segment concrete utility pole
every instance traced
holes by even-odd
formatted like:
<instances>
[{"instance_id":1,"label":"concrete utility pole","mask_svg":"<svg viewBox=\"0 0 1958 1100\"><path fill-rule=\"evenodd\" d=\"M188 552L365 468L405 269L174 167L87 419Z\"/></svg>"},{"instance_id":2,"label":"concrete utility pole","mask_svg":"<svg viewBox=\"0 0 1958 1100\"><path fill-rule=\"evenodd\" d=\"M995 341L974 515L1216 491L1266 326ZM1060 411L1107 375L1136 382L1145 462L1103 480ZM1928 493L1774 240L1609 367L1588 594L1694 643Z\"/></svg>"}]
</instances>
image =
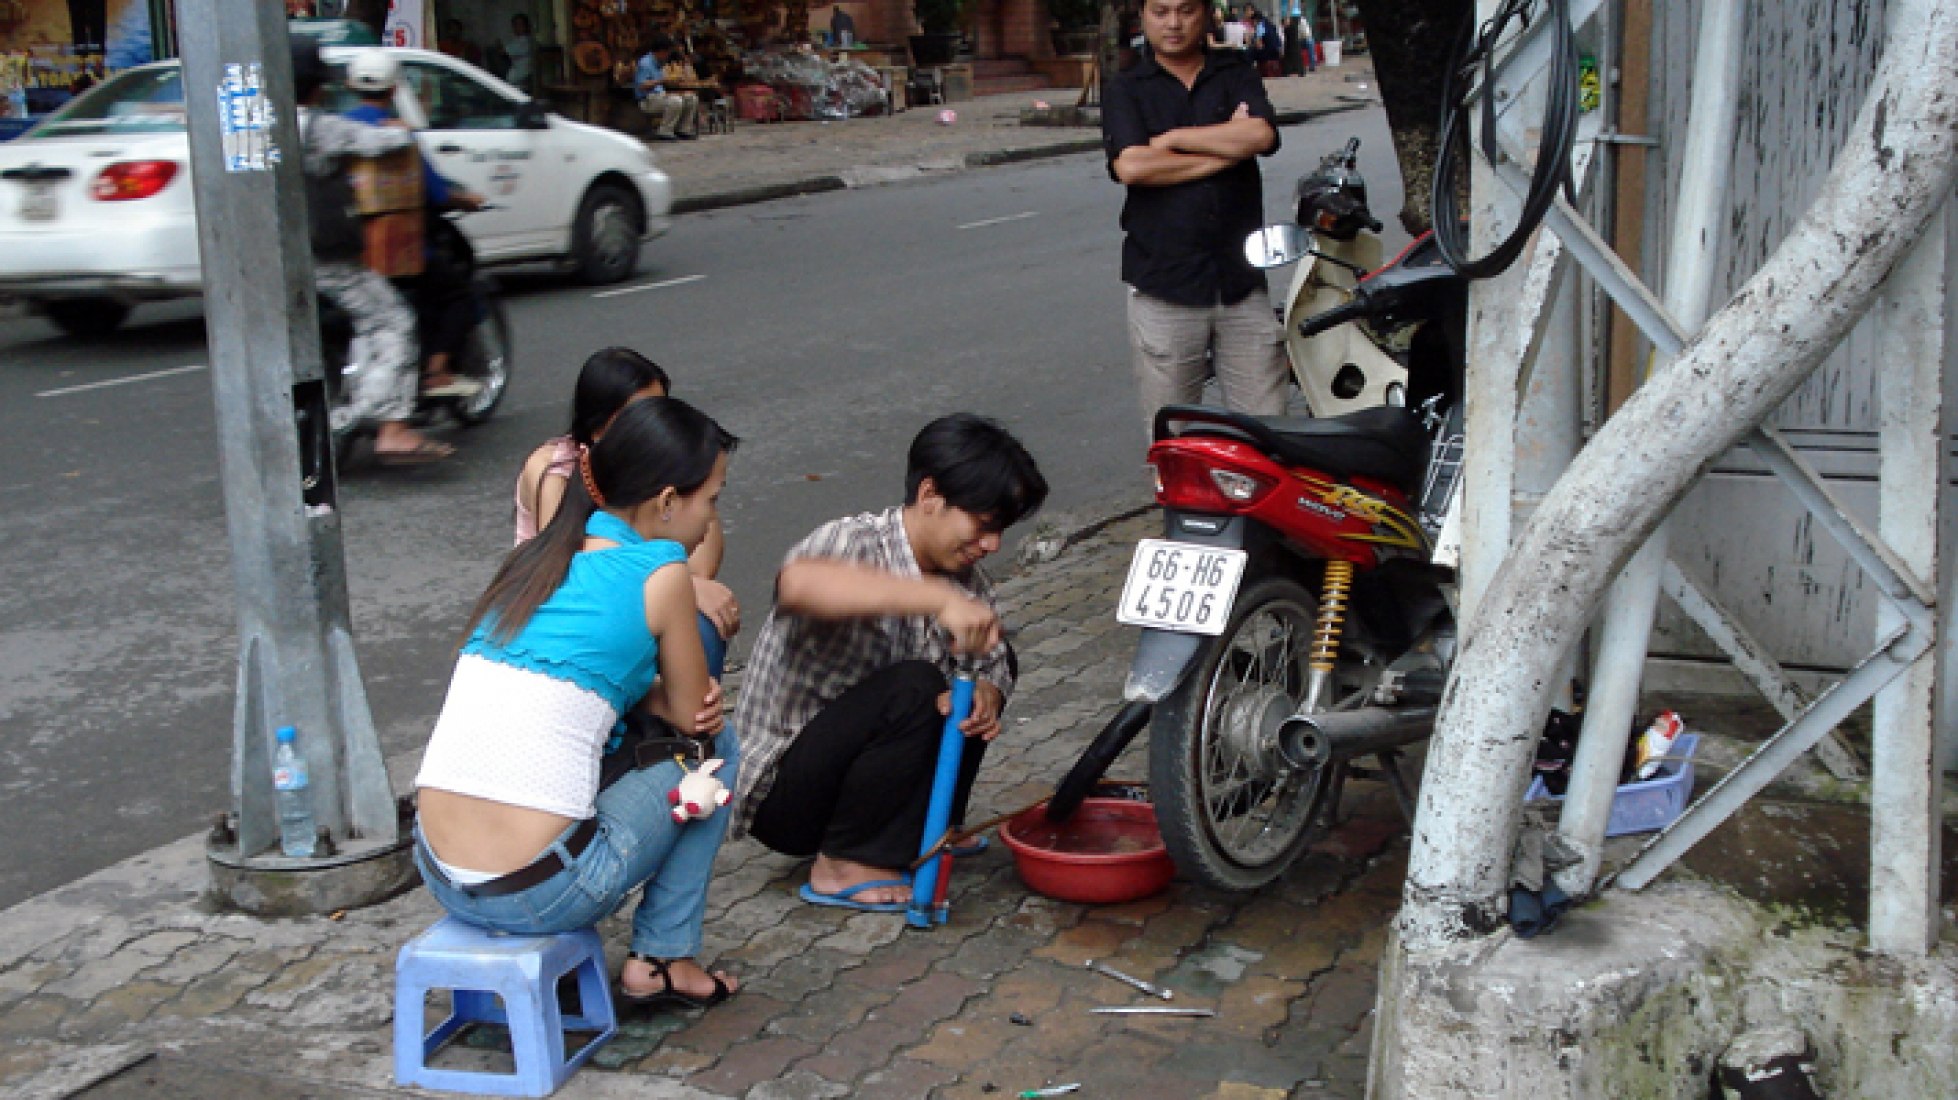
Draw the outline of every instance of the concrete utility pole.
<instances>
[{"instance_id":1,"label":"concrete utility pole","mask_svg":"<svg viewBox=\"0 0 1958 1100\"><path fill-rule=\"evenodd\" d=\"M1870 307L1885 279L1914 246L1958 179L1958 93L1947 77L1958 65L1958 8L1938 0L1896 0L1882 63L1849 136L1815 202L1761 269L1679 354L1666 373L1647 382L1595 436L1546 499L1484 593L1449 679L1422 788L1395 959L1383 964L1383 999L1411 956L1475 940L1500 925L1519 801L1556 673L1613 578L1698 475L1784 402Z\"/></svg>"},{"instance_id":2,"label":"concrete utility pole","mask_svg":"<svg viewBox=\"0 0 1958 1100\"><path fill-rule=\"evenodd\" d=\"M328 911L373 903L413 883L413 875L352 646L325 387L323 383L287 31L283 7L244 0L178 0L179 25L197 30L180 38L222 475L238 609L240 641L232 780L236 827L215 829L209 850L214 888L223 899L253 912L281 915ZM275 729L294 725L309 768L314 817L331 839L330 854L291 860L280 854L271 764Z\"/></svg>"}]
</instances>

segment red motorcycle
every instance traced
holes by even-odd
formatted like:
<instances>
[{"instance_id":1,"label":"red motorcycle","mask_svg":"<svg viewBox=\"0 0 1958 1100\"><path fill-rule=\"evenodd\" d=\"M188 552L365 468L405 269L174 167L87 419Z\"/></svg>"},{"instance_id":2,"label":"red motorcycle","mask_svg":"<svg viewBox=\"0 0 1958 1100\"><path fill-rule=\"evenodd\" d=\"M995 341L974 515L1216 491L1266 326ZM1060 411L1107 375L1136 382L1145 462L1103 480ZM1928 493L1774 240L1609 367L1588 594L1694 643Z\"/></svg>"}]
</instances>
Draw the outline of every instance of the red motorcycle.
<instances>
[{"instance_id":1,"label":"red motorcycle","mask_svg":"<svg viewBox=\"0 0 1958 1100\"><path fill-rule=\"evenodd\" d=\"M1049 818L1066 818L1143 726L1151 727L1149 791L1170 854L1184 876L1221 889L1253 889L1280 875L1336 813L1343 784L1352 775L1385 778L1411 818L1412 794L1400 771L1399 752L1428 736L1455 643L1454 570L1435 561L1435 546L1460 464L1460 354L1466 287L1425 236L1382 269L1355 277L1339 305L1288 325L1296 330L1292 360L1309 405L1322 410L1354 396L1352 357L1307 373L1296 345L1329 332L1391 360L1407 373L1379 390L1388 403L1318 418L1261 418L1209 407L1171 406L1157 414L1149 457L1166 532L1137 546L1116 617L1143 629L1125 688L1126 704L1076 764L1049 804ZM1322 265L1341 263L1310 235L1379 227L1365 210L1363 183L1331 187L1317 172L1301 184L1300 225L1269 227L1247 241L1247 254L1264 267L1311 255Z\"/></svg>"}]
</instances>

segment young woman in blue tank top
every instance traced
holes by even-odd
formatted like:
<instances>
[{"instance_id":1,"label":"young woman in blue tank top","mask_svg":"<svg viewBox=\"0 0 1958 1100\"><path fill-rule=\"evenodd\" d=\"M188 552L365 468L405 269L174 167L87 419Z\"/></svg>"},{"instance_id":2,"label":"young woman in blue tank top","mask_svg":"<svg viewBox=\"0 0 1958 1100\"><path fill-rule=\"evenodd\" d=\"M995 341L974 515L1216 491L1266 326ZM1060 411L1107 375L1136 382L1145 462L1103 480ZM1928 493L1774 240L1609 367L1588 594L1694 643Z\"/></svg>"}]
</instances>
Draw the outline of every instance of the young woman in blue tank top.
<instances>
[{"instance_id":1,"label":"young woman in blue tank top","mask_svg":"<svg viewBox=\"0 0 1958 1100\"><path fill-rule=\"evenodd\" d=\"M631 951L618 985L626 1002L707 1007L726 999L736 983L696 962L712 863L726 830L727 813L676 824L666 798L684 773L672 760L632 771L600 791L599 757L622 714L637 703L684 736L710 742L723 782L734 784L739 749L703 654L686 557L713 524L734 438L707 416L676 399L650 398L628 405L599 440L581 452L562 504L540 535L513 552L479 601L419 775L416 857L432 895L456 918L517 935L561 932L594 925L643 884L645 894L632 920Z\"/></svg>"}]
</instances>

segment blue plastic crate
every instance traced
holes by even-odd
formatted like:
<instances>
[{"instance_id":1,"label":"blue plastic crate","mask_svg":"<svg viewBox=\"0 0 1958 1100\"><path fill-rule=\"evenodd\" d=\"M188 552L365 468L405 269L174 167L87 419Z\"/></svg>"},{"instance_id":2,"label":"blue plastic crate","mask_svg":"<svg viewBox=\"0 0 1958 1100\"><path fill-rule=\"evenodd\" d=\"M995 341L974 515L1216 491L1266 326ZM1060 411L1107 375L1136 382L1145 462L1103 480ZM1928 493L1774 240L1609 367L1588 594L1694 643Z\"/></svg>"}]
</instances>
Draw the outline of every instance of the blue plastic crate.
<instances>
[{"instance_id":1,"label":"blue plastic crate","mask_svg":"<svg viewBox=\"0 0 1958 1100\"><path fill-rule=\"evenodd\" d=\"M1607 837L1655 831L1663 828L1680 816L1691 797L1694 783L1693 757L1700 737L1693 733L1682 733L1669 750L1657 776L1649 780L1631 782L1617 786L1606 831ZM1541 778L1534 778L1525 796L1525 801L1564 801L1563 797L1551 794Z\"/></svg>"}]
</instances>

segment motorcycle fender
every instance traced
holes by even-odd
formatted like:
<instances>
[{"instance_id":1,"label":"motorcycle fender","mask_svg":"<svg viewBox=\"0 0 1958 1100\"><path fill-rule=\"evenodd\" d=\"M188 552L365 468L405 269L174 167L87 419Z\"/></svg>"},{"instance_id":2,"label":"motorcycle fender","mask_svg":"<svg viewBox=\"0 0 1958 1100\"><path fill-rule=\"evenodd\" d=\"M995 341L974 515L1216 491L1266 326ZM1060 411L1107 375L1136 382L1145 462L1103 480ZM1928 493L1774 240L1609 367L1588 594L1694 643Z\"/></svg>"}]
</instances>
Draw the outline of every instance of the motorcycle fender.
<instances>
[{"instance_id":1,"label":"motorcycle fender","mask_svg":"<svg viewBox=\"0 0 1958 1100\"><path fill-rule=\"evenodd\" d=\"M1141 633L1124 689L1124 699L1128 702L1156 703L1174 691L1195 664L1197 656L1209 635L1145 629ZM1171 512L1166 514L1165 538L1197 545L1246 549L1247 524L1243 519Z\"/></svg>"}]
</instances>

